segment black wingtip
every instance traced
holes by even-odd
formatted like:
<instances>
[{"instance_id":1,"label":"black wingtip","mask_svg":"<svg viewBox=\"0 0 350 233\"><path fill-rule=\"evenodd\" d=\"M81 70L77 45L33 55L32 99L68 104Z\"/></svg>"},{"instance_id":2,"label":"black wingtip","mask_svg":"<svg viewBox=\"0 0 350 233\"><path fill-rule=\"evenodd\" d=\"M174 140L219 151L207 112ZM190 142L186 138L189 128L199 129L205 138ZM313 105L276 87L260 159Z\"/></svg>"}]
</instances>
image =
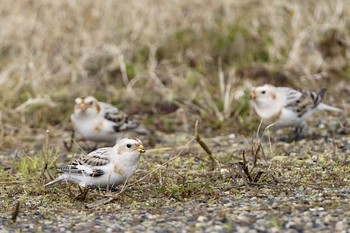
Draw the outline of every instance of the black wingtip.
<instances>
[{"instance_id":1,"label":"black wingtip","mask_svg":"<svg viewBox=\"0 0 350 233\"><path fill-rule=\"evenodd\" d=\"M318 93L321 98L323 98L326 93L327 89L326 88L322 88L319 92L320 93Z\"/></svg>"},{"instance_id":2,"label":"black wingtip","mask_svg":"<svg viewBox=\"0 0 350 233\"><path fill-rule=\"evenodd\" d=\"M106 173L102 170L100 169L96 169L90 174L88 174L92 177L98 177L103 175Z\"/></svg>"}]
</instances>

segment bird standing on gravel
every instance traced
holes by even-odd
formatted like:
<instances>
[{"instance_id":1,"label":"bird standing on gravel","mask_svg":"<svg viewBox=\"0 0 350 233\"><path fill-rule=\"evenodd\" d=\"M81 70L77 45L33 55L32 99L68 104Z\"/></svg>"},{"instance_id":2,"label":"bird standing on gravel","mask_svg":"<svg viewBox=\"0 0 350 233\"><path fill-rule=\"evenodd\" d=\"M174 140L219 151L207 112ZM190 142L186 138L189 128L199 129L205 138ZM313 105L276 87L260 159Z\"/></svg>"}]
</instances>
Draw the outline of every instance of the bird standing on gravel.
<instances>
[{"instance_id":1,"label":"bird standing on gravel","mask_svg":"<svg viewBox=\"0 0 350 233\"><path fill-rule=\"evenodd\" d=\"M97 101L94 97L90 96L85 97L80 97L75 99L75 105L74 112L71 116L71 120L73 124L74 130L80 134L84 140L90 140L96 142L111 142L115 143L118 139L122 137L125 132L129 131L133 131L139 134L146 134L149 132L145 129L138 123L127 115L127 114L113 106L107 103Z\"/></svg>"},{"instance_id":2,"label":"bird standing on gravel","mask_svg":"<svg viewBox=\"0 0 350 233\"><path fill-rule=\"evenodd\" d=\"M302 90L296 90L286 87L277 87L267 84L262 86L256 87L251 89L250 96L251 102L256 112L263 121L268 124L273 124L273 127L279 128L282 127L287 127L291 126L296 127L296 133L300 134L306 123L307 118L311 116L316 110L327 110L337 112L341 112L341 109L321 103L322 100L326 92L326 89L322 89L318 92Z\"/></svg>"},{"instance_id":3,"label":"bird standing on gravel","mask_svg":"<svg viewBox=\"0 0 350 233\"><path fill-rule=\"evenodd\" d=\"M136 138L126 138L119 141L115 146L102 148L96 150L90 153L85 156L75 160L74 162L69 165L62 167L58 167L57 171L64 173L54 180L46 184L45 187L61 181L67 181L77 183L82 187L95 188L112 189L116 185L123 183L135 172L141 154L146 152L140 140Z\"/></svg>"}]
</instances>

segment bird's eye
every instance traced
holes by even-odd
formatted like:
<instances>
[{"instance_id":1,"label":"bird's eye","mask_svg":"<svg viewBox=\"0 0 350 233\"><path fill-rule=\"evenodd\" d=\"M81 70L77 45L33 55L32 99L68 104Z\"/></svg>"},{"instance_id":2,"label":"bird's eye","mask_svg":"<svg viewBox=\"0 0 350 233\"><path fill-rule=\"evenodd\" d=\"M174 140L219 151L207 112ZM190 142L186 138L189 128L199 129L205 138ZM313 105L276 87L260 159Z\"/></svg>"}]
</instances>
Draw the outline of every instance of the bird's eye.
<instances>
[{"instance_id":1,"label":"bird's eye","mask_svg":"<svg viewBox=\"0 0 350 233\"><path fill-rule=\"evenodd\" d=\"M261 94L265 94L267 92L265 91L261 91Z\"/></svg>"},{"instance_id":2,"label":"bird's eye","mask_svg":"<svg viewBox=\"0 0 350 233\"><path fill-rule=\"evenodd\" d=\"M128 148L131 148L131 144L126 144L127 149Z\"/></svg>"}]
</instances>

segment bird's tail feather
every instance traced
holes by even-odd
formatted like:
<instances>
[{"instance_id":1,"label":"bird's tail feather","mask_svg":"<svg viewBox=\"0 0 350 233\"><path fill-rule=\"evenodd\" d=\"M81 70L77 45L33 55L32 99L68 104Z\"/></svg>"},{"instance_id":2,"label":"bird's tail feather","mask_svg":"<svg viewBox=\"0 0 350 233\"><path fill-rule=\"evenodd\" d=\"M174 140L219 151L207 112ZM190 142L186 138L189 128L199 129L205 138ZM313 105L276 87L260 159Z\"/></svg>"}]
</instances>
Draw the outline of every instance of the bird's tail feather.
<instances>
[{"instance_id":1,"label":"bird's tail feather","mask_svg":"<svg viewBox=\"0 0 350 233\"><path fill-rule=\"evenodd\" d=\"M321 103L316 107L320 110L332 111L337 112L342 112L343 110L339 108L331 106Z\"/></svg>"},{"instance_id":2,"label":"bird's tail feather","mask_svg":"<svg viewBox=\"0 0 350 233\"><path fill-rule=\"evenodd\" d=\"M48 183L43 186L46 187L54 184L61 181L62 179L63 181L63 176L60 176L54 180L49 182L50 183Z\"/></svg>"}]
</instances>

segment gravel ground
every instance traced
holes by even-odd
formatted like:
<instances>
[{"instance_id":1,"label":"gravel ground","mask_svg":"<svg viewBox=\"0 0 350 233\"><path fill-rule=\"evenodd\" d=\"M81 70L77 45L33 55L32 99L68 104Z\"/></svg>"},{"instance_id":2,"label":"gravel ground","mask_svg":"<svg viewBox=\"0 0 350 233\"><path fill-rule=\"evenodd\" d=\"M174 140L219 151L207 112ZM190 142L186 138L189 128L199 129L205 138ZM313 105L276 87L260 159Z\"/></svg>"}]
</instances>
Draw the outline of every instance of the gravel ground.
<instances>
[{"instance_id":1,"label":"gravel ground","mask_svg":"<svg viewBox=\"0 0 350 233\"><path fill-rule=\"evenodd\" d=\"M350 232L350 171L348 157L350 150L350 140L348 128L340 128L335 124L333 129L327 128L334 123L330 120L326 129L322 124L310 129L310 136L301 141L293 142L274 141L270 153L268 141L263 143L268 162L260 161L258 169L271 171L280 181L276 183L267 175L258 182L252 182L247 186L237 171L236 163L226 162L228 154L234 154L233 160L240 161L239 152L248 146L233 135L205 140L228 173L216 176L208 170L200 170L198 161L187 168L194 170L198 168L198 174L191 181L203 187L211 183L212 189L208 193L203 189L188 191L185 196L168 194L157 191L159 184L154 179L150 179L137 186L132 187L122 194L121 198L110 203L90 209L84 207L84 203L67 197L67 186L58 186L64 189L46 190L38 192L30 190L37 184L28 184L17 191L11 186L2 186L0 204L2 208L0 222L0 232L252 232ZM169 153L163 153L151 162L144 158L144 163L140 164L140 169L148 170L151 163L160 160L169 159ZM21 200L21 206L16 223L11 218L17 200ZM168 170L175 169L180 174L182 168L175 165ZM97 200L96 193L92 193L92 197L87 202ZM344 119L343 125L348 126L350 119ZM203 152L192 152L194 157ZM335 136L327 132L338 132ZM229 175L232 170L235 174Z\"/></svg>"},{"instance_id":2,"label":"gravel ground","mask_svg":"<svg viewBox=\"0 0 350 233\"><path fill-rule=\"evenodd\" d=\"M262 190L260 197L245 195L240 198L235 198L228 192L227 196L208 202L208 199L196 200L187 200L181 203L174 202L166 203L156 210L152 208L133 209L113 203L109 205L109 209L114 209L114 213L104 214L100 210L96 212L94 210L76 209L70 210L69 214L53 213L38 210L29 214L20 214L18 221L14 224L4 217L0 221L1 232L14 232L19 230L25 232L97 232L101 231L110 232L191 232L195 231L200 232L288 232L349 232L350 220L350 210L349 205L350 189L317 189L309 187L305 188L300 187L294 190L288 190L289 195L282 191L279 196L265 196Z\"/></svg>"}]
</instances>

